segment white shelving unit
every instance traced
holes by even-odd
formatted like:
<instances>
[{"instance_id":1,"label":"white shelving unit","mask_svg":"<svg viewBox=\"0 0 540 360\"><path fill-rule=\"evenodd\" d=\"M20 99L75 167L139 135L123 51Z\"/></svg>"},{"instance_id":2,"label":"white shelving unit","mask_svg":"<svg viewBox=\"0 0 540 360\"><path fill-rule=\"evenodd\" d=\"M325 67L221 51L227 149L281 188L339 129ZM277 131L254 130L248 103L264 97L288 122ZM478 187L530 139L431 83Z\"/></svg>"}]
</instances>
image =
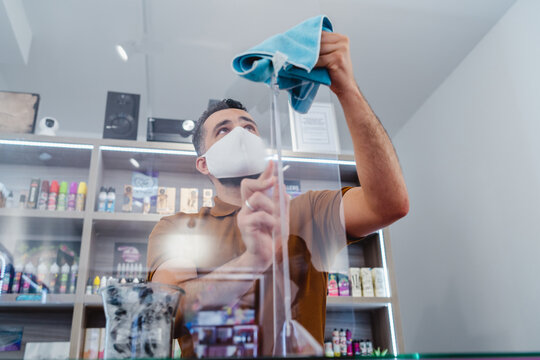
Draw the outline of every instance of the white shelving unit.
<instances>
[{"instance_id":1,"label":"white shelving unit","mask_svg":"<svg viewBox=\"0 0 540 360\"><path fill-rule=\"evenodd\" d=\"M211 187L209 180L197 173L194 164L195 154L191 144L158 143L103 139L83 139L14 134L0 134L0 181L13 188L27 190L31 178L54 179L78 179L73 181L87 181L88 187L85 211L49 211L29 209L0 209L0 243L10 236L10 223L19 222L17 237L48 240L52 237L80 242L78 281L75 294L50 294L45 302L19 299L17 294L0 295L0 323L10 323L17 316L25 316L30 324L33 317L46 319L37 322L32 331L47 330L52 326L47 311L60 311L60 319L72 318L65 326L71 325L68 340L65 331L54 340L71 341L70 358L79 358L82 354L84 329L102 321L101 299L99 295L85 295L86 280L98 273L100 264L110 260L112 266L111 239L134 239L144 243L153 227L163 215L121 213L118 205L116 214L96 212L97 196L102 185L116 187L118 196L122 185L130 182L130 173L135 170L128 160L135 157L142 167L159 171L160 186L189 187ZM385 267L391 298L327 297L327 331L332 327L349 327L356 331L356 338L371 337L377 345L399 353L404 349L388 230L386 229L352 246L349 254L351 266ZM309 184L306 189L340 179L345 184L357 184L353 156L297 153L283 151L285 163L289 165L286 176ZM44 152L50 155L50 160L42 160ZM178 190L176 208L179 208Z\"/></svg>"}]
</instances>

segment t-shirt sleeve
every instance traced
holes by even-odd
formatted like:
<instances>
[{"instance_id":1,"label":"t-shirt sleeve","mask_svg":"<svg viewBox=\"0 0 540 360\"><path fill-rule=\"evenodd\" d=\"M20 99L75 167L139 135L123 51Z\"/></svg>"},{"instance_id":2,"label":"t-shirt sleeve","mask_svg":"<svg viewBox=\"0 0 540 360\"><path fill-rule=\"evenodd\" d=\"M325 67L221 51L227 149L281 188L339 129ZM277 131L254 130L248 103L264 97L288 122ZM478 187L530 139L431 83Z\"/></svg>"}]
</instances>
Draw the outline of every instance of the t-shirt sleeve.
<instances>
[{"instance_id":1,"label":"t-shirt sleeve","mask_svg":"<svg viewBox=\"0 0 540 360\"><path fill-rule=\"evenodd\" d=\"M173 258L173 254L167 251L169 243L171 240L171 234L174 234L175 225L169 218L165 217L160 220L153 229L149 237L147 253L147 263L148 273L147 280L151 281L154 274L158 267L166 261Z\"/></svg>"},{"instance_id":2,"label":"t-shirt sleeve","mask_svg":"<svg viewBox=\"0 0 540 360\"><path fill-rule=\"evenodd\" d=\"M304 228L301 232L303 237L311 251L311 257L315 266L321 270L328 270L333 263L337 253L347 245L358 240L347 236L346 231L342 223L340 215L342 199L344 194L352 187L345 187L339 190L310 191L304 194L297 205L299 209L302 213Z\"/></svg>"}]
</instances>

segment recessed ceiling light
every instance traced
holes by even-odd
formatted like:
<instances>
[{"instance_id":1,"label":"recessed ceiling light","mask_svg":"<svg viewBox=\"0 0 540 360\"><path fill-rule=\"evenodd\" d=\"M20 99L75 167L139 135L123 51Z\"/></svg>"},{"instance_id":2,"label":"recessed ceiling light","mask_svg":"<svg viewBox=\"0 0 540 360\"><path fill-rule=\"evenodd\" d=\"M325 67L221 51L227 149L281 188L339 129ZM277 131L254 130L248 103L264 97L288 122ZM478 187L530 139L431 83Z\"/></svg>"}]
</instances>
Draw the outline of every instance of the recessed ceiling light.
<instances>
[{"instance_id":1,"label":"recessed ceiling light","mask_svg":"<svg viewBox=\"0 0 540 360\"><path fill-rule=\"evenodd\" d=\"M122 45L116 45L116 50L121 59L125 62L129 61L128 60L128 55L126 51Z\"/></svg>"},{"instance_id":2,"label":"recessed ceiling light","mask_svg":"<svg viewBox=\"0 0 540 360\"><path fill-rule=\"evenodd\" d=\"M136 168L140 168L140 164L139 163L136 159L132 158L129 159L129 160L132 165Z\"/></svg>"}]
</instances>

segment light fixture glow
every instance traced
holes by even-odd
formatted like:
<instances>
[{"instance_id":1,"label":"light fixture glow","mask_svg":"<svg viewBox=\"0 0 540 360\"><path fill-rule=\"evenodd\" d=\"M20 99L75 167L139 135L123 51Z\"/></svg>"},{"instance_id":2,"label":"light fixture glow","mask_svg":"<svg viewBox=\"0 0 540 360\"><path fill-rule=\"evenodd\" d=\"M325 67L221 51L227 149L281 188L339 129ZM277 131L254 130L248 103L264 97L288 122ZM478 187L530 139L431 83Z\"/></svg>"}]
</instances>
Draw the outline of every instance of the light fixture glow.
<instances>
[{"instance_id":1,"label":"light fixture glow","mask_svg":"<svg viewBox=\"0 0 540 360\"><path fill-rule=\"evenodd\" d=\"M122 61L127 62L128 60L128 55L126 51L123 46L118 44L115 48L116 48L117 53L122 60Z\"/></svg>"},{"instance_id":2,"label":"light fixture glow","mask_svg":"<svg viewBox=\"0 0 540 360\"><path fill-rule=\"evenodd\" d=\"M0 144L12 145L21 146L27 146L46 147L59 148L82 149L93 149L93 145L85 144L58 143L52 142L27 141L21 140L12 140L0 139Z\"/></svg>"},{"instance_id":3,"label":"light fixture glow","mask_svg":"<svg viewBox=\"0 0 540 360\"><path fill-rule=\"evenodd\" d=\"M295 157L291 157L283 156L282 159L283 161L294 162L309 163L322 164L339 165L343 165L354 166L357 164L353 161L347 160L341 160L323 159L311 158Z\"/></svg>"},{"instance_id":4,"label":"light fixture glow","mask_svg":"<svg viewBox=\"0 0 540 360\"><path fill-rule=\"evenodd\" d=\"M382 259L384 276L385 276L385 281L386 293L388 297L391 297L389 282L387 265L385 248L383 231L382 229L378 231L379 239L379 244L380 246Z\"/></svg>"},{"instance_id":5,"label":"light fixture glow","mask_svg":"<svg viewBox=\"0 0 540 360\"><path fill-rule=\"evenodd\" d=\"M132 158L129 159L129 160L132 165L136 168L138 168L136 169L140 168L140 164L139 163L136 159Z\"/></svg>"},{"instance_id":6,"label":"light fixture glow","mask_svg":"<svg viewBox=\"0 0 540 360\"><path fill-rule=\"evenodd\" d=\"M146 148L128 147L106 146L100 146L100 149L106 151L128 152L143 153L162 154L171 155L194 156L198 155L195 151L179 150L156 149Z\"/></svg>"},{"instance_id":7,"label":"light fixture glow","mask_svg":"<svg viewBox=\"0 0 540 360\"><path fill-rule=\"evenodd\" d=\"M390 328L392 345L393 355L396 356L398 355L396 341L395 329L394 322L392 303L389 303L387 307L388 309L389 314Z\"/></svg>"}]
</instances>

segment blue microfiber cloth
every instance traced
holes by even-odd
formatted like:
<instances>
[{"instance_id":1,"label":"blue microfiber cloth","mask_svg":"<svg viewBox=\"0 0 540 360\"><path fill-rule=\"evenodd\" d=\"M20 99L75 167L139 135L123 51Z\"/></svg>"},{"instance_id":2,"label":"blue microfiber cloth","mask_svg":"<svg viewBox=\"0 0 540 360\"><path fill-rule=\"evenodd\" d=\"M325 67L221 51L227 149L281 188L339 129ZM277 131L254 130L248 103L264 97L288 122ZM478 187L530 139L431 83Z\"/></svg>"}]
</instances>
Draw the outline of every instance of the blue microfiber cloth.
<instances>
[{"instance_id":1,"label":"blue microfiber cloth","mask_svg":"<svg viewBox=\"0 0 540 360\"><path fill-rule=\"evenodd\" d=\"M321 34L322 30L332 32L333 28L329 19L323 15L319 15L303 22L284 33L276 35L234 58L232 63L233 69L237 74L247 79L257 82L263 82L270 85L274 66L273 58L280 67L277 78L277 83L280 89L289 91L291 107L298 112L305 113L309 110L321 83L328 86L332 83L326 68L313 69L319 57Z\"/></svg>"}]
</instances>

